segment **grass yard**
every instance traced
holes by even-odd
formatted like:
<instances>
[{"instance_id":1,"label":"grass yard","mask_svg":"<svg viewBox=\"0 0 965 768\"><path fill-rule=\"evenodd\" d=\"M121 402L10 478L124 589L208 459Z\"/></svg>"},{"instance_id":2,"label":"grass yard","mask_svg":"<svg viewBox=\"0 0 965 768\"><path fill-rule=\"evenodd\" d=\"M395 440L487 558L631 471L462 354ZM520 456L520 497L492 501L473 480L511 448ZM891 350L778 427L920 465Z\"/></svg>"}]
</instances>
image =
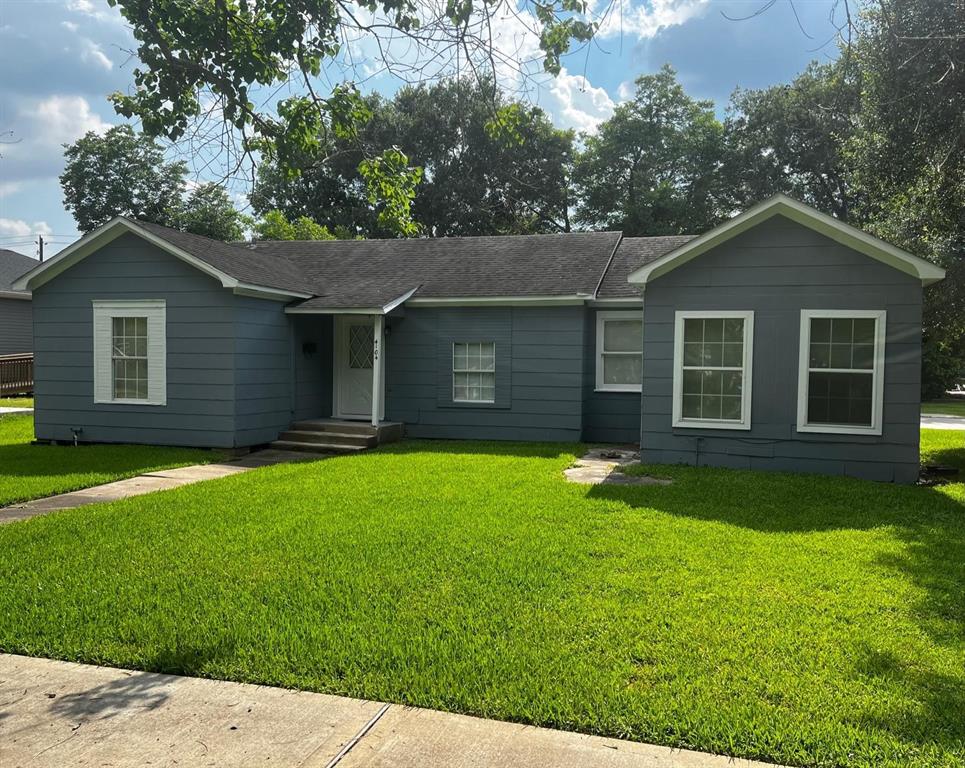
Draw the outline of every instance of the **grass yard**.
<instances>
[{"instance_id":1,"label":"grass yard","mask_svg":"<svg viewBox=\"0 0 965 768\"><path fill-rule=\"evenodd\" d=\"M33 445L33 414L9 414L0 416L0 506L70 491L137 475L148 471L207 462L218 457L213 452L193 449L122 445L62 446Z\"/></svg>"},{"instance_id":2,"label":"grass yard","mask_svg":"<svg viewBox=\"0 0 965 768\"><path fill-rule=\"evenodd\" d=\"M960 397L956 398L950 398L922 403L921 409L923 414L935 414L965 417L965 397Z\"/></svg>"},{"instance_id":3,"label":"grass yard","mask_svg":"<svg viewBox=\"0 0 965 768\"><path fill-rule=\"evenodd\" d=\"M839 766L961 766L965 761L965 482L936 488L897 487L854 480L677 467L659 469L676 481L668 487L578 486L561 478L579 446L408 442L360 455L267 469L106 505L91 506L0 528L0 649L11 652L325 691L802 765ZM965 465L965 433L924 431L925 451L934 460Z\"/></svg>"}]
</instances>

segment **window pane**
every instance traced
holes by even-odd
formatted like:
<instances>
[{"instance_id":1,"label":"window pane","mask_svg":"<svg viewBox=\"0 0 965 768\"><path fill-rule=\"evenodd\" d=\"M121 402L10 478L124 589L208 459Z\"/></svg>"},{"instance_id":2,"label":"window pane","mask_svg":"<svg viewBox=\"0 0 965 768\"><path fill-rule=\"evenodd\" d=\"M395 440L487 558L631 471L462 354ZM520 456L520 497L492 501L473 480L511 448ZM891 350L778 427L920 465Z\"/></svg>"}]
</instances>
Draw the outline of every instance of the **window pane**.
<instances>
[{"instance_id":1,"label":"window pane","mask_svg":"<svg viewBox=\"0 0 965 768\"><path fill-rule=\"evenodd\" d=\"M743 331L744 322L743 318L728 318L724 320L724 342L743 342Z\"/></svg>"},{"instance_id":2,"label":"window pane","mask_svg":"<svg viewBox=\"0 0 965 768\"><path fill-rule=\"evenodd\" d=\"M742 398L739 396L728 396L726 395L721 398L722 402L722 419L741 420Z\"/></svg>"},{"instance_id":3,"label":"window pane","mask_svg":"<svg viewBox=\"0 0 965 768\"><path fill-rule=\"evenodd\" d=\"M467 359L466 344L455 343L454 348L454 363L453 361L454 370L465 370L467 366Z\"/></svg>"},{"instance_id":4,"label":"window pane","mask_svg":"<svg viewBox=\"0 0 965 768\"><path fill-rule=\"evenodd\" d=\"M703 365L716 367L723 365L723 343L709 343L705 341L703 346L702 361Z\"/></svg>"},{"instance_id":5,"label":"window pane","mask_svg":"<svg viewBox=\"0 0 965 768\"><path fill-rule=\"evenodd\" d=\"M723 346L723 365L730 367L743 367L743 343L725 343Z\"/></svg>"},{"instance_id":6,"label":"window pane","mask_svg":"<svg viewBox=\"0 0 965 768\"><path fill-rule=\"evenodd\" d=\"M603 346L604 350L610 352L616 351L635 352L642 350L642 322L638 320L604 320Z\"/></svg>"},{"instance_id":7,"label":"window pane","mask_svg":"<svg viewBox=\"0 0 965 768\"><path fill-rule=\"evenodd\" d=\"M831 351L831 347L830 343L811 343L810 348L809 367L814 368L825 368L830 367Z\"/></svg>"},{"instance_id":8,"label":"window pane","mask_svg":"<svg viewBox=\"0 0 965 768\"><path fill-rule=\"evenodd\" d=\"M812 343L830 343L831 339L831 321L827 318L811 318L811 325L810 339Z\"/></svg>"},{"instance_id":9,"label":"window pane","mask_svg":"<svg viewBox=\"0 0 965 768\"><path fill-rule=\"evenodd\" d=\"M684 395L682 401L682 417L686 419L700 419L700 403L701 399L699 395Z\"/></svg>"},{"instance_id":10,"label":"window pane","mask_svg":"<svg viewBox=\"0 0 965 768\"><path fill-rule=\"evenodd\" d=\"M874 365L874 346L871 344L855 344L853 348L853 367L857 369L873 369Z\"/></svg>"},{"instance_id":11,"label":"window pane","mask_svg":"<svg viewBox=\"0 0 965 768\"><path fill-rule=\"evenodd\" d=\"M876 320L873 318L862 318L853 320L854 343L859 344L874 344L875 330Z\"/></svg>"},{"instance_id":12,"label":"window pane","mask_svg":"<svg viewBox=\"0 0 965 768\"><path fill-rule=\"evenodd\" d=\"M833 318L831 321L831 339L832 343L851 343L853 339L853 320L845 318Z\"/></svg>"},{"instance_id":13,"label":"window pane","mask_svg":"<svg viewBox=\"0 0 965 768\"><path fill-rule=\"evenodd\" d=\"M740 396L742 393L742 383L743 373L735 371L727 371L722 373L723 386L722 391L724 395L735 396Z\"/></svg>"},{"instance_id":14,"label":"window pane","mask_svg":"<svg viewBox=\"0 0 965 768\"><path fill-rule=\"evenodd\" d=\"M698 366L702 364L702 344L698 343L684 342L684 355L683 364L686 366Z\"/></svg>"},{"instance_id":15,"label":"window pane","mask_svg":"<svg viewBox=\"0 0 965 768\"><path fill-rule=\"evenodd\" d=\"M723 342L723 327L724 323L723 319L717 318L709 318L704 320L704 342Z\"/></svg>"},{"instance_id":16,"label":"window pane","mask_svg":"<svg viewBox=\"0 0 965 768\"><path fill-rule=\"evenodd\" d=\"M872 426L872 407L873 373L838 373L814 372L809 374L808 387L808 424L833 424L863 426Z\"/></svg>"},{"instance_id":17,"label":"window pane","mask_svg":"<svg viewBox=\"0 0 965 768\"><path fill-rule=\"evenodd\" d=\"M701 400L702 418L709 419L721 419L722 397L718 395L702 395Z\"/></svg>"},{"instance_id":18,"label":"window pane","mask_svg":"<svg viewBox=\"0 0 965 768\"><path fill-rule=\"evenodd\" d=\"M702 372L698 370L685 370L683 373L683 387L682 391L684 395L699 395L701 392L701 384Z\"/></svg>"},{"instance_id":19,"label":"window pane","mask_svg":"<svg viewBox=\"0 0 965 768\"><path fill-rule=\"evenodd\" d=\"M831 343L830 368L851 368L851 352L852 348L851 344Z\"/></svg>"},{"instance_id":20,"label":"window pane","mask_svg":"<svg viewBox=\"0 0 965 768\"><path fill-rule=\"evenodd\" d=\"M605 384L640 385L642 380L642 355L603 355L603 379Z\"/></svg>"},{"instance_id":21,"label":"window pane","mask_svg":"<svg viewBox=\"0 0 965 768\"><path fill-rule=\"evenodd\" d=\"M722 393L723 381L723 372L710 370L701 371L702 385L702 394L719 395Z\"/></svg>"},{"instance_id":22,"label":"window pane","mask_svg":"<svg viewBox=\"0 0 965 768\"><path fill-rule=\"evenodd\" d=\"M703 340L703 319L684 319L684 342L699 342Z\"/></svg>"}]
</instances>

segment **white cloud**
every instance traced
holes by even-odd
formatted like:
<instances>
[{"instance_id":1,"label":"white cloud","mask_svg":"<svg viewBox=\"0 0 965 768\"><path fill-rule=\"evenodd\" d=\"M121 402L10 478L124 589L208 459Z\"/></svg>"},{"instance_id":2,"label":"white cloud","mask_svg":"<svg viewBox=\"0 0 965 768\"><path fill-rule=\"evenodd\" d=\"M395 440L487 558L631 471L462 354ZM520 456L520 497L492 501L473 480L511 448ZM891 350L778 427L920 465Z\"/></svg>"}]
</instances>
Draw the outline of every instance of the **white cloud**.
<instances>
[{"instance_id":1,"label":"white cloud","mask_svg":"<svg viewBox=\"0 0 965 768\"><path fill-rule=\"evenodd\" d=\"M583 76L570 74L564 67L559 75L549 84L547 101L542 105L552 116L556 125L574 128L581 131L594 131L600 123L611 116L615 105L613 101L604 88L594 86Z\"/></svg>"},{"instance_id":2,"label":"white cloud","mask_svg":"<svg viewBox=\"0 0 965 768\"><path fill-rule=\"evenodd\" d=\"M22 110L22 118L27 118L35 124L36 136L40 142L50 145L58 145L71 142L90 131L97 133L104 133L112 126L101 119L99 115L93 112L87 100L80 96L68 96L54 95L37 102L32 109Z\"/></svg>"},{"instance_id":3,"label":"white cloud","mask_svg":"<svg viewBox=\"0 0 965 768\"><path fill-rule=\"evenodd\" d=\"M28 237L35 234L39 234L48 235L52 233L52 228L44 221L37 221L31 224L21 219L0 218L0 235L23 237Z\"/></svg>"},{"instance_id":4,"label":"white cloud","mask_svg":"<svg viewBox=\"0 0 965 768\"><path fill-rule=\"evenodd\" d=\"M79 24L69 21L62 21L61 26L68 30L68 31L72 33L76 33L79 28Z\"/></svg>"},{"instance_id":5,"label":"white cloud","mask_svg":"<svg viewBox=\"0 0 965 768\"><path fill-rule=\"evenodd\" d=\"M600 25L597 34L602 38L625 36L641 39L654 38L662 29L683 24L687 21L700 15L709 7L710 0L649 0L648 2L634 3L629 0L599 0L594 9Z\"/></svg>"},{"instance_id":6,"label":"white cloud","mask_svg":"<svg viewBox=\"0 0 965 768\"><path fill-rule=\"evenodd\" d=\"M13 194L20 190L21 186L19 183L11 182L0 182L0 198Z\"/></svg>"},{"instance_id":7,"label":"white cloud","mask_svg":"<svg viewBox=\"0 0 965 768\"><path fill-rule=\"evenodd\" d=\"M620 82L617 91L618 98L621 102L630 100L635 95L636 89L635 82L628 80Z\"/></svg>"},{"instance_id":8,"label":"white cloud","mask_svg":"<svg viewBox=\"0 0 965 768\"><path fill-rule=\"evenodd\" d=\"M81 38L82 48L81 58L84 62L93 63L106 70L111 70L113 67L113 63L96 43L86 38Z\"/></svg>"}]
</instances>

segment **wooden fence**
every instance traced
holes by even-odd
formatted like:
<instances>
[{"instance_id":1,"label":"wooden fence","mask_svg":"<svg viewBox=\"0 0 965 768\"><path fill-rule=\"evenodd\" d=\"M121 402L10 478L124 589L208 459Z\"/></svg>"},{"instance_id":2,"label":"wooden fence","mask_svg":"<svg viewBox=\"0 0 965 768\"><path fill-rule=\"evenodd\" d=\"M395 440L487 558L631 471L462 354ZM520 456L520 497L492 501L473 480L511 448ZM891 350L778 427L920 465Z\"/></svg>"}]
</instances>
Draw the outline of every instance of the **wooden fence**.
<instances>
[{"instance_id":1,"label":"wooden fence","mask_svg":"<svg viewBox=\"0 0 965 768\"><path fill-rule=\"evenodd\" d=\"M35 356L31 353L14 355L0 356L0 396L21 395L32 394L34 385L33 378L33 362Z\"/></svg>"}]
</instances>

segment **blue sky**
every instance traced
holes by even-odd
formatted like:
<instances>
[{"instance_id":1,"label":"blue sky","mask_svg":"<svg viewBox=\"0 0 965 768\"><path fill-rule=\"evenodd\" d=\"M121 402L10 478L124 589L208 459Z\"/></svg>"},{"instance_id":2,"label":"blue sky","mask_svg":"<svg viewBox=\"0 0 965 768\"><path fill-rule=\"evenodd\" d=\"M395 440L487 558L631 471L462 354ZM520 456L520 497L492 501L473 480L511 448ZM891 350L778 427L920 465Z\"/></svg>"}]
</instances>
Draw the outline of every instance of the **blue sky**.
<instances>
[{"instance_id":1,"label":"blue sky","mask_svg":"<svg viewBox=\"0 0 965 768\"><path fill-rule=\"evenodd\" d=\"M78 236L73 219L64 209L57 176L63 168L62 143L73 141L88 130L101 131L121 121L106 100L107 93L130 88L134 41L118 12L101 0L0 0L0 245L34 255L36 234L45 234L51 254ZM835 54L831 13L835 0L797 0L800 27L787 0L779 0L767 13L739 22L725 17L748 17L763 4L753 0L596 0L594 10L610 9L598 39L586 50L568 57L560 77L537 76L521 82L512 67L501 73L505 86L526 92L527 98L545 109L557 125L590 131L632 92L632 79L670 62L677 70L685 89L694 97L714 99L721 117L734 87L758 88L790 80L813 59L826 60ZM510 13L496 26L496 43L505 59L533 57L535 39ZM398 79L382 74L367 80L364 87L390 93L400 86ZM361 62L372 50L364 39L354 46L355 62ZM235 186L234 192L243 203L244 187ZM329 81L341 76L333 69Z\"/></svg>"}]
</instances>

